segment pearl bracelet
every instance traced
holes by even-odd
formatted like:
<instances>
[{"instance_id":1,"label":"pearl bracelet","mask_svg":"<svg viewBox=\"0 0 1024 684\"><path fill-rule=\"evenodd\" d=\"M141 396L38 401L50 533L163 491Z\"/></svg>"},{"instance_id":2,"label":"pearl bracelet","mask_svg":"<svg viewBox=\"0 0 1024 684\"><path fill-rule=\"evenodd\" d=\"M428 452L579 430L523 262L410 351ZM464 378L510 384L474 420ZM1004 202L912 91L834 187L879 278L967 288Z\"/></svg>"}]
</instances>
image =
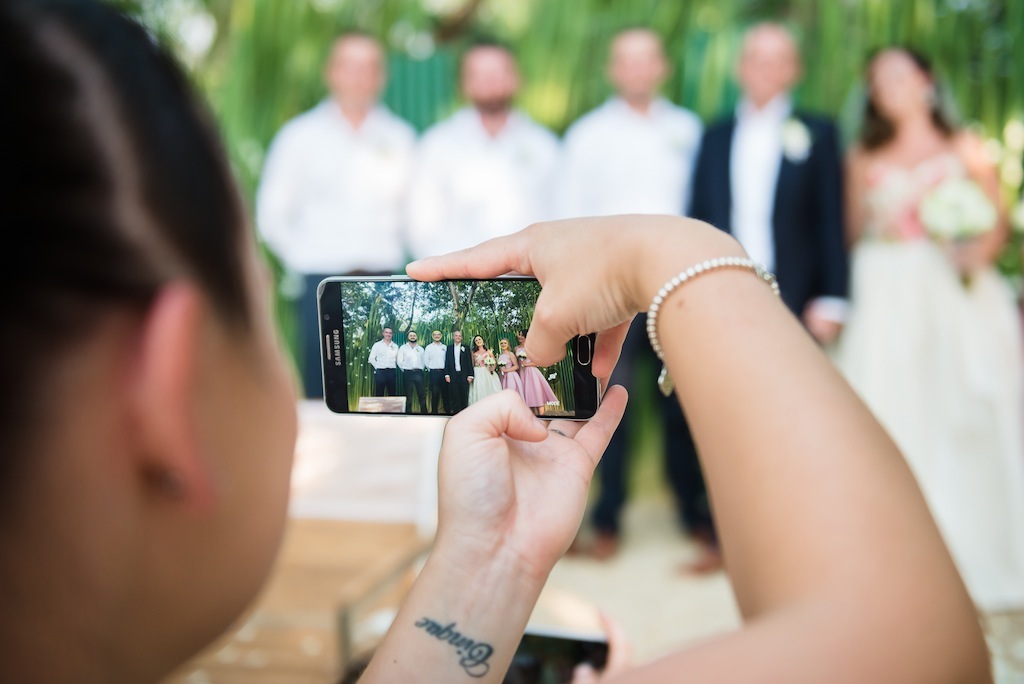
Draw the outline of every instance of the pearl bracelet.
<instances>
[{"instance_id":1,"label":"pearl bracelet","mask_svg":"<svg viewBox=\"0 0 1024 684\"><path fill-rule=\"evenodd\" d=\"M667 397L673 392L674 384L664 363L664 353L657 334L657 317L662 304L672 292L688 281L704 273L721 268L739 268L751 270L770 287L775 295L780 296L780 290L775 276L761 265L748 258L736 257L720 257L701 262L679 273L664 284L655 295L649 308L647 316L647 333L652 348L663 365L658 381L659 390Z\"/></svg>"}]
</instances>

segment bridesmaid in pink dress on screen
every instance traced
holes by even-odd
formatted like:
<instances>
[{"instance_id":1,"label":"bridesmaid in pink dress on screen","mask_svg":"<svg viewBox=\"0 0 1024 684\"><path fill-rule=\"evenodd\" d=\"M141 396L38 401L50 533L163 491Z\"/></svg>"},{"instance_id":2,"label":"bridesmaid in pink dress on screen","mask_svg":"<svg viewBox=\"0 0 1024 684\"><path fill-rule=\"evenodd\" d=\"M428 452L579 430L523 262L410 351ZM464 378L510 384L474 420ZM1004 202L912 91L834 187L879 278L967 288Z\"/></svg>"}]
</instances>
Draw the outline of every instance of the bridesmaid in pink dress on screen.
<instances>
[{"instance_id":1,"label":"bridesmaid in pink dress on screen","mask_svg":"<svg viewBox=\"0 0 1024 684\"><path fill-rule=\"evenodd\" d=\"M533 409L535 413L541 414L547 404L557 405L559 402L544 376L534 363L527 358L524 345L527 331L523 330L516 333L518 344L515 351L521 369L520 374L523 387L523 395L527 405Z\"/></svg>"},{"instance_id":2,"label":"bridesmaid in pink dress on screen","mask_svg":"<svg viewBox=\"0 0 1024 684\"><path fill-rule=\"evenodd\" d=\"M520 365L515 354L511 350L508 340L504 338L499 341L499 354L497 358L498 371L500 375L501 385L503 389L514 389L525 401L525 392L523 383L519 373Z\"/></svg>"}]
</instances>

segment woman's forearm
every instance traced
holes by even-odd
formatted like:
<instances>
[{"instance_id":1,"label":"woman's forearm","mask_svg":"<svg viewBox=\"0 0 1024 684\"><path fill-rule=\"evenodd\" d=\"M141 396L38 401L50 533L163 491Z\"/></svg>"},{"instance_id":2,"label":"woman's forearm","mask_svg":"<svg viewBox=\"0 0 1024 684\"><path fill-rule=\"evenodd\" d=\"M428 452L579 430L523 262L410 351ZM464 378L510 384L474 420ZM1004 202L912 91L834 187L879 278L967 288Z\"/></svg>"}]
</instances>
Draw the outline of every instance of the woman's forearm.
<instances>
[{"instance_id":1,"label":"woman's forearm","mask_svg":"<svg viewBox=\"0 0 1024 684\"><path fill-rule=\"evenodd\" d=\"M745 618L792 628L793 616L805 615L807 643L793 643L794 652L805 652L808 643L841 644L834 637L902 627L892 638L893 649L902 648L942 648L931 661L938 672L966 648L983 658L984 648L971 605L909 469L890 439L777 297L750 271L719 269L686 283L661 306L658 334L699 449L730 575ZM653 255L641 287L651 298L666 279L690 264ZM866 662L850 681L866 681L892 665L887 662ZM916 639L923 625L967 625L931 635L932 641ZM761 629L770 640L773 630Z\"/></svg>"},{"instance_id":2,"label":"woman's forearm","mask_svg":"<svg viewBox=\"0 0 1024 684\"><path fill-rule=\"evenodd\" d=\"M434 552L428 561L360 682L366 684L401 682L413 683L502 682L543 584L543 579L539 580L519 571L514 561L494 560L482 563L470 561L462 565L445 552Z\"/></svg>"},{"instance_id":3,"label":"woman's forearm","mask_svg":"<svg viewBox=\"0 0 1024 684\"><path fill-rule=\"evenodd\" d=\"M747 270L718 268L683 284L661 304L657 333L700 453L730 575L746 621L742 629L628 674L622 681L781 682L913 682L928 683L989 681L986 650L973 608L910 471L890 439L790 313L763 282ZM471 250L410 265L410 274L429 279L492 276L511 271L535 274L544 286L531 325L529 357L542 364L556 362L571 335L600 330L592 364L596 373L609 375L631 316L646 307L664 282L684 269L715 257L746 256L735 240L708 225L678 217L630 215L543 223Z\"/></svg>"}]
</instances>

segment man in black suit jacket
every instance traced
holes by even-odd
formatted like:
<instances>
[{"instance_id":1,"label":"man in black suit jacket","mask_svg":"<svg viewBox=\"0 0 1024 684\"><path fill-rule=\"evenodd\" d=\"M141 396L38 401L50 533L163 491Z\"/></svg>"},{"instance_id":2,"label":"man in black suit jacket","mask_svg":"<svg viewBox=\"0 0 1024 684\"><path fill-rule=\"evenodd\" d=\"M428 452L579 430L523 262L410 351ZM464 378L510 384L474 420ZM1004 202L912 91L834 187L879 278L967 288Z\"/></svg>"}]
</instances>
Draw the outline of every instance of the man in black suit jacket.
<instances>
[{"instance_id":1,"label":"man in black suit jacket","mask_svg":"<svg viewBox=\"0 0 1024 684\"><path fill-rule=\"evenodd\" d=\"M472 357L468 346L463 344L461 331L457 330L453 332L453 343L449 345L445 353L445 381L448 385L448 408L453 415L468 406L468 400L469 386L473 381ZM458 370L456 366L456 358L458 358Z\"/></svg>"},{"instance_id":2,"label":"man in black suit jacket","mask_svg":"<svg viewBox=\"0 0 1024 684\"><path fill-rule=\"evenodd\" d=\"M735 235L754 260L764 263L778 278L784 302L804 322L810 332L823 344L831 343L839 333L847 287L847 257L844 246L841 161L836 126L826 118L792 111L788 91L800 75L800 63L795 44L786 30L775 24L760 24L747 33L737 72L744 95L736 114L707 127L696 164L690 215Z\"/></svg>"},{"instance_id":3,"label":"man in black suit jacket","mask_svg":"<svg viewBox=\"0 0 1024 684\"><path fill-rule=\"evenodd\" d=\"M754 26L745 37L736 73L744 95L735 114L706 128L696 163L690 214L734 235L753 258L776 273L784 302L822 345L833 342L841 330L847 290L847 262L843 231L843 196L839 144L835 125L823 117L793 112L788 92L801 75L800 57L791 35L780 25L767 23ZM693 534L706 545L707 554L695 564L698 570L712 569L720 563L714 526L695 447L677 401L666 404L668 465L675 479L684 481L683 520Z\"/></svg>"}]
</instances>

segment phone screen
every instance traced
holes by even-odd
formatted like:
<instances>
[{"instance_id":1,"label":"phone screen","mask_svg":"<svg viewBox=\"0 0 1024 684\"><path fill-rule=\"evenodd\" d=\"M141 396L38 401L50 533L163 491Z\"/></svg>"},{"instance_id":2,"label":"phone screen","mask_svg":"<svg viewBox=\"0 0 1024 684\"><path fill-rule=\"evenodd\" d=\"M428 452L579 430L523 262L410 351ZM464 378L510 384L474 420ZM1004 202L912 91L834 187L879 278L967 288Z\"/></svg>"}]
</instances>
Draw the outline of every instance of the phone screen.
<instances>
[{"instance_id":1,"label":"phone screen","mask_svg":"<svg viewBox=\"0 0 1024 684\"><path fill-rule=\"evenodd\" d=\"M503 684L567 684L571 682L574 669L579 664L586 663L592 666L595 670L600 671L605 667L608 653L608 644L604 639L581 637L552 633L527 631L522 640L515 654Z\"/></svg>"},{"instance_id":2,"label":"phone screen","mask_svg":"<svg viewBox=\"0 0 1024 684\"><path fill-rule=\"evenodd\" d=\"M321 282L318 293L325 402L333 412L350 413L451 416L491 394L508 388L517 391L536 414L546 418L590 419L599 404L599 386L590 369L595 335L582 335L566 343L566 357L551 366L540 366L526 356L522 343L530 325L541 286L534 278L506 277L488 280L459 280L423 282L397 277L335 277Z\"/></svg>"}]
</instances>

